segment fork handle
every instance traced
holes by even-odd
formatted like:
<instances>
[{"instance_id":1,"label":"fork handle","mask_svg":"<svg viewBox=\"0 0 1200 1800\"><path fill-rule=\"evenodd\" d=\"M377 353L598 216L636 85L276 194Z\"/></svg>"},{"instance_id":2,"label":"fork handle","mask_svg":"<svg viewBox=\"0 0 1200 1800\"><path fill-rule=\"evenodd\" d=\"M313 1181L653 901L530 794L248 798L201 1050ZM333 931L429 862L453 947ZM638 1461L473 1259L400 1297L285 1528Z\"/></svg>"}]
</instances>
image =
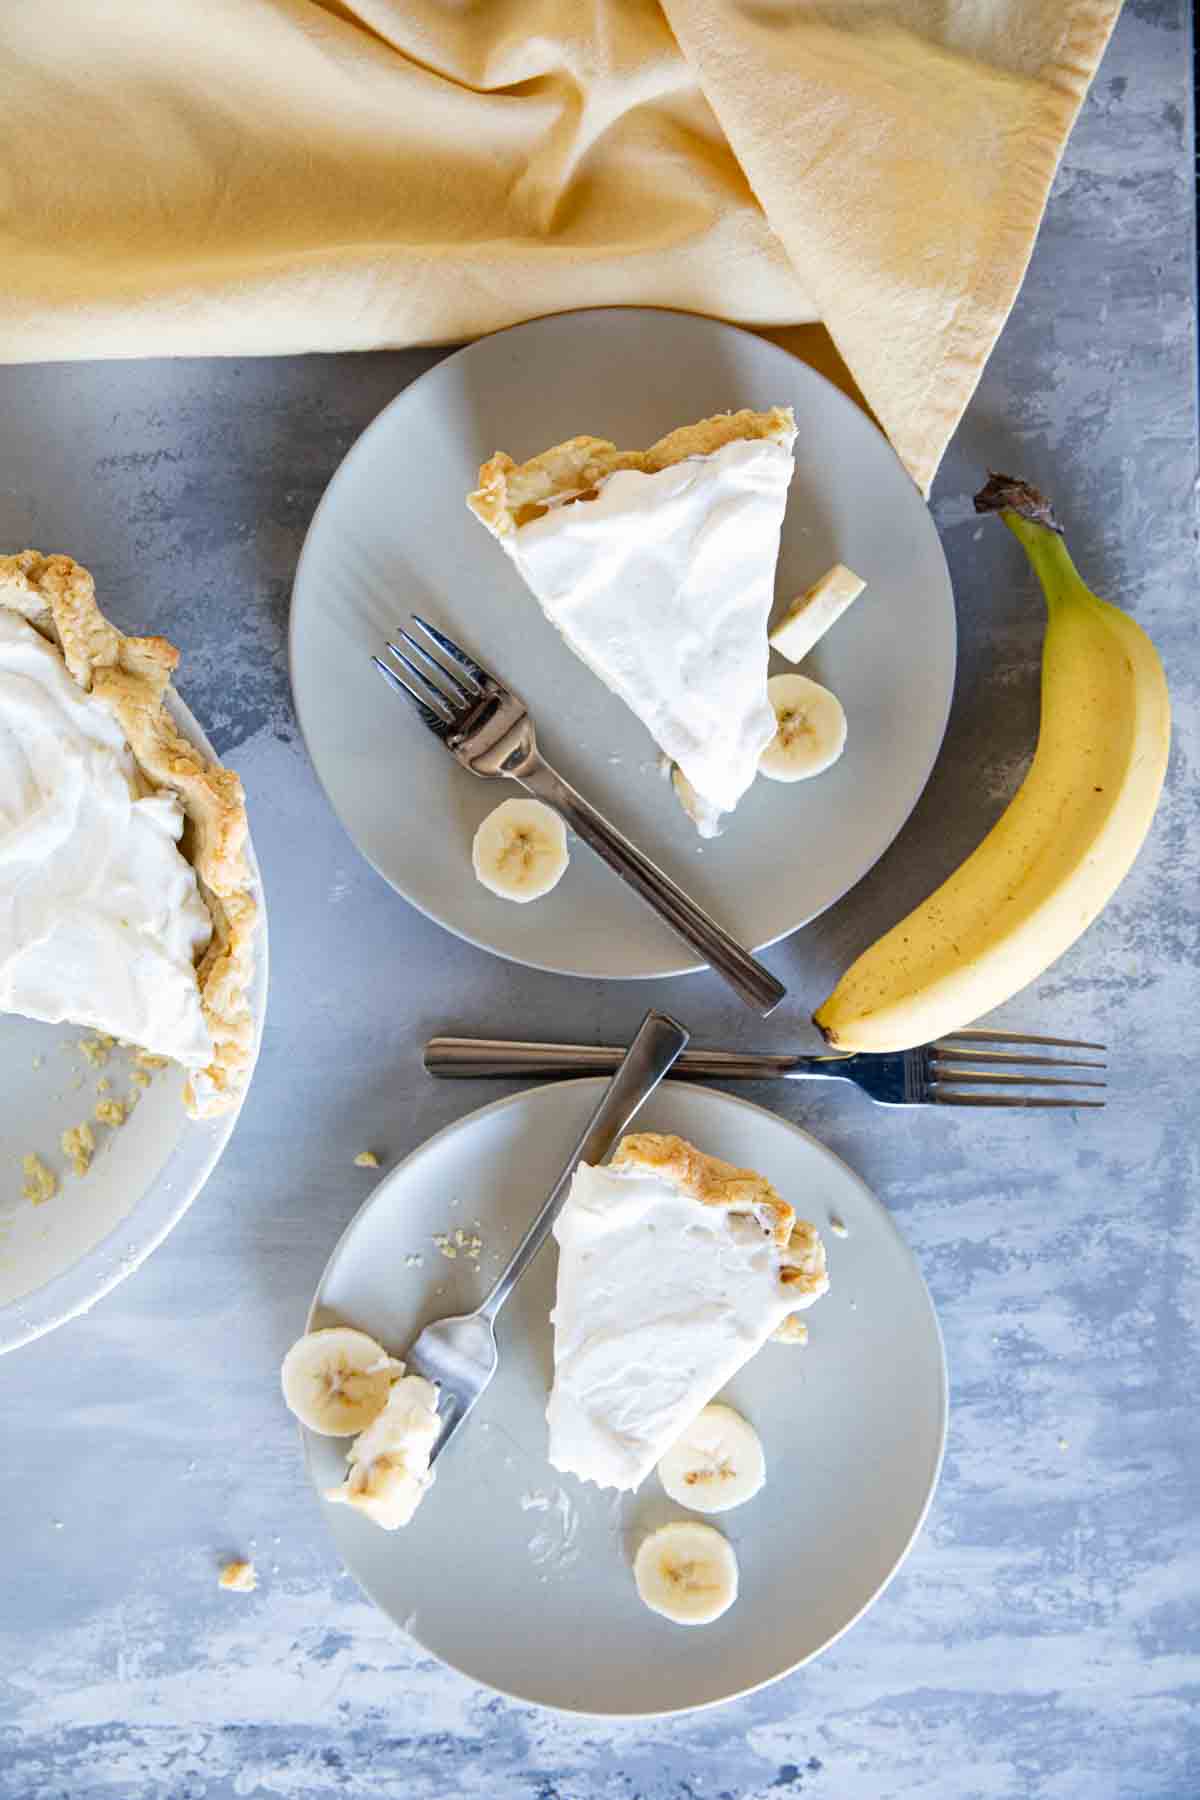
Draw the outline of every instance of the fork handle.
<instances>
[{"instance_id":1,"label":"fork handle","mask_svg":"<svg viewBox=\"0 0 1200 1800\"><path fill-rule=\"evenodd\" d=\"M445 1078L535 1077L568 1074L579 1076L605 1074L617 1069L625 1052L616 1046L594 1046L437 1036L424 1045L424 1066L430 1075ZM845 1075L845 1057L808 1057L782 1053L729 1052L689 1048L678 1057L672 1068L673 1076L755 1080L780 1077Z\"/></svg>"},{"instance_id":2,"label":"fork handle","mask_svg":"<svg viewBox=\"0 0 1200 1800\"><path fill-rule=\"evenodd\" d=\"M604 862L645 900L672 929L749 1005L766 1018L786 995L786 988L682 889L571 786L540 755L515 777L525 789L552 807Z\"/></svg>"}]
</instances>

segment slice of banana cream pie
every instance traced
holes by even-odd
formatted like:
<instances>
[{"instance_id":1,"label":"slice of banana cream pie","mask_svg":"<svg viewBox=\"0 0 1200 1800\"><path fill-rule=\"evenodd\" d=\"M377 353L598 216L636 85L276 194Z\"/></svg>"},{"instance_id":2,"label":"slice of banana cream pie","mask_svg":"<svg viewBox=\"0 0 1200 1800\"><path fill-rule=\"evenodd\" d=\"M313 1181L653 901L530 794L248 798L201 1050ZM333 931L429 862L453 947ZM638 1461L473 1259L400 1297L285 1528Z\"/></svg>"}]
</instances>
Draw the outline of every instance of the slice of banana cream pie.
<instances>
[{"instance_id":1,"label":"slice of banana cream pie","mask_svg":"<svg viewBox=\"0 0 1200 1800\"><path fill-rule=\"evenodd\" d=\"M813 1226L797 1217L764 1176L711 1157L677 1136L643 1133L625 1136L607 1167L580 1166L554 1230L560 1251L554 1312L554 1381L548 1404L549 1460L556 1468L605 1487L634 1490L718 1392L771 1336L802 1342L794 1315L828 1291L824 1246Z\"/></svg>"},{"instance_id":2,"label":"slice of banana cream pie","mask_svg":"<svg viewBox=\"0 0 1200 1800\"><path fill-rule=\"evenodd\" d=\"M249 1000L257 909L244 852L247 828L242 786L236 774L209 760L178 732L168 707L169 685L179 654L164 638L127 638L103 616L89 572L66 556L28 551L0 558L0 1009L51 1023L67 1021L182 1063L188 1072L186 1103L195 1117L220 1112L236 1102L252 1065L254 1033Z\"/></svg>"},{"instance_id":3,"label":"slice of banana cream pie","mask_svg":"<svg viewBox=\"0 0 1200 1800\"><path fill-rule=\"evenodd\" d=\"M718 415L677 429L645 451L623 451L607 440L581 435L519 464L502 451L483 466L468 504L506 550L545 612L580 659L634 711L684 778L675 785L703 836L713 834L754 780L761 753L775 735L775 716L767 695L767 632L797 426L789 407Z\"/></svg>"}]
</instances>

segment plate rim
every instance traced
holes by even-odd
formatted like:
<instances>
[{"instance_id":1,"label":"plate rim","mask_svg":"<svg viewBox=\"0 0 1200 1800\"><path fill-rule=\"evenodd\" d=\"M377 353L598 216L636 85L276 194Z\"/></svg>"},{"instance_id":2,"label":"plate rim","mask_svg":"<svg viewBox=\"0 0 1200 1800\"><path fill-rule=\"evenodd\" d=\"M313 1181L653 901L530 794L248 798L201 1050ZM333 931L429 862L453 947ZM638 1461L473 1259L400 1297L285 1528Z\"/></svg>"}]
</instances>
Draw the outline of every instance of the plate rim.
<instances>
[{"instance_id":1,"label":"plate rim","mask_svg":"<svg viewBox=\"0 0 1200 1800\"><path fill-rule=\"evenodd\" d=\"M921 1506L900 1552L886 1576L852 1616L823 1643L777 1672L722 1696L681 1706L646 1710L596 1711L537 1699L460 1668L427 1645L376 1599L357 1570L346 1561L333 1535L329 1512L312 1465L313 1435L297 1424L307 1480L340 1564L372 1606L412 1644L463 1679L515 1703L575 1718L639 1721L689 1716L743 1700L789 1677L832 1648L876 1605L907 1561L923 1531L941 1480L948 1438L950 1387L944 1336L936 1306L918 1259L885 1203L845 1160L802 1126L767 1107L723 1088L667 1077L656 1091L679 1087L780 1124L828 1160L871 1201L907 1257L926 1302L939 1361L937 1447ZM500 1110L516 1106L536 1092L587 1088L599 1095L611 1078L604 1076L584 1076L527 1086L477 1107L439 1128L386 1172L343 1227L321 1271L306 1314L304 1332L313 1330L321 1291L346 1244L387 1190L443 1139Z\"/></svg>"},{"instance_id":2,"label":"plate rim","mask_svg":"<svg viewBox=\"0 0 1200 1800\"><path fill-rule=\"evenodd\" d=\"M440 917L403 888L360 843L336 805L314 751L312 739L300 698L296 676L297 594L314 536L334 489L373 433L410 393L435 376L444 364L488 342L561 318L583 320L595 314L659 314L696 320L753 341L790 359L837 398L837 402L871 427L907 477L892 443L873 418L829 378L800 357L748 327L678 307L610 304L535 315L459 344L394 394L362 429L333 470L310 519L297 561L290 594L287 640L289 687L302 742L321 792L355 850L396 895L434 925L475 948L532 971L583 980L628 981L666 980L708 971L712 966L700 960L682 962L670 968L619 973L605 970L589 971L540 960L495 945ZM822 907L749 948L756 956L791 937L837 906L843 898L869 876L906 827L927 788L943 748L953 704L958 666L958 627L953 584L939 533L930 516L950 599L949 617L951 676L928 762L907 812L867 866Z\"/></svg>"},{"instance_id":3,"label":"plate rim","mask_svg":"<svg viewBox=\"0 0 1200 1800\"><path fill-rule=\"evenodd\" d=\"M255 1073L263 1039L269 987L269 932L265 885L249 830L245 850L259 908L255 942L255 968L250 990L254 1035L250 1066L236 1106L211 1120L193 1120L183 1113L183 1130L165 1161L122 1219L75 1262L44 1284L0 1306L0 1356L23 1347L86 1312L139 1269L175 1228L203 1189L226 1148L241 1115ZM135 1224L145 1203L161 1187L169 1194L176 1160L198 1143L192 1133L209 1133L209 1141L186 1177L179 1195L160 1212L150 1231ZM219 760L216 750L195 715L172 686L167 705L185 737L213 761Z\"/></svg>"}]
</instances>

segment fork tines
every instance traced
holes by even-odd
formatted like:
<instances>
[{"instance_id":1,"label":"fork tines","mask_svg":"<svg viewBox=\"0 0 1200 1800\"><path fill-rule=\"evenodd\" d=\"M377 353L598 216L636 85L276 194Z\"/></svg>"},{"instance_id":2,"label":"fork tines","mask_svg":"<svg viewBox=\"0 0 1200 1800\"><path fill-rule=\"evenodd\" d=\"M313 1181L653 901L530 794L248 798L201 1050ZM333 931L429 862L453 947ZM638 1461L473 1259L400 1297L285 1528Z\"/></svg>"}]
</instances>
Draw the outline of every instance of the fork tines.
<instances>
[{"instance_id":1,"label":"fork tines","mask_svg":"<svg viewBox=\"0 0 1200 1800\"><path fill-rule=\"evenodd\" d=\"M1105 1060L1021 1053L1016 1046L1106 1052L1106 1045L1092 1042L1039 1036L1000 1030L971 1030L952 1033L928 1048L930 1099L936 1104L976 1106L1067 1107L1104 1107L1105 1099L1068 1095L1050 1095L1011 1091L1017 1089L1053 1087L1090 1090L1105 1089L1106 1081L1083 1075L1043 1074L1040 1070L1107 1070ZM992 1044L1005 1046L997 1051L986 1047ZM960 1092L964 1087L985 1091Z\"/></svg>"},{"instance_id":2,"label":"fork tines","mask_svg":"<svg viewBox=\"0 0 1200 1800\"><path fill-rule=\"evenodd\" d=\"M378 655L371 660L390 686L414 705L430 728L440 735L459 723L488 692L489 676L453 641L414 613L412 623L443 656L438 659L409 631L401 629L397 635L411 655L390 639L386 645L387 652L404 673ZM419 667L414 656L425 666ZM447 661L455 666L446 668Z\"/></svg>"}]
</instances>

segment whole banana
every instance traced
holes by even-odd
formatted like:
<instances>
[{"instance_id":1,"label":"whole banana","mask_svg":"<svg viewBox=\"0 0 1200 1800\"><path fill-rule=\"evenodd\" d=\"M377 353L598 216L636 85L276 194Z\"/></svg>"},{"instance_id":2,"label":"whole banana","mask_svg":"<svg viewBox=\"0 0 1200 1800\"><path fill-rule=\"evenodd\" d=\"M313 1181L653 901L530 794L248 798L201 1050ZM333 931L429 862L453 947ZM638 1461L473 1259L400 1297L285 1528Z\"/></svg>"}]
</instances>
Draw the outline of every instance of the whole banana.
<instances>
[{"instance_id":1,"label":"whole banana","mask_svg":"<svg viewBox=\"0 0 1200 1800\"><path fill-rule=\"evenodd\" d=\"M1021 543L1041 581L1049 613L1043 653L1040 731L1032 766L1010 805L977 849L939 889L857 959L813 1017L830 1045L850 1052L907 1049L963 1028L1028 984L1064 952L1098 915L1130 867L1150 827L1164 778L1169 750L1170 710L1165 673L1151 640L1130 617L1090 592L1074 567L1049 504L1034 488L1008 477L993 475L975 500L977 512L997 512Z\"/></svg>"}]
</instances>

